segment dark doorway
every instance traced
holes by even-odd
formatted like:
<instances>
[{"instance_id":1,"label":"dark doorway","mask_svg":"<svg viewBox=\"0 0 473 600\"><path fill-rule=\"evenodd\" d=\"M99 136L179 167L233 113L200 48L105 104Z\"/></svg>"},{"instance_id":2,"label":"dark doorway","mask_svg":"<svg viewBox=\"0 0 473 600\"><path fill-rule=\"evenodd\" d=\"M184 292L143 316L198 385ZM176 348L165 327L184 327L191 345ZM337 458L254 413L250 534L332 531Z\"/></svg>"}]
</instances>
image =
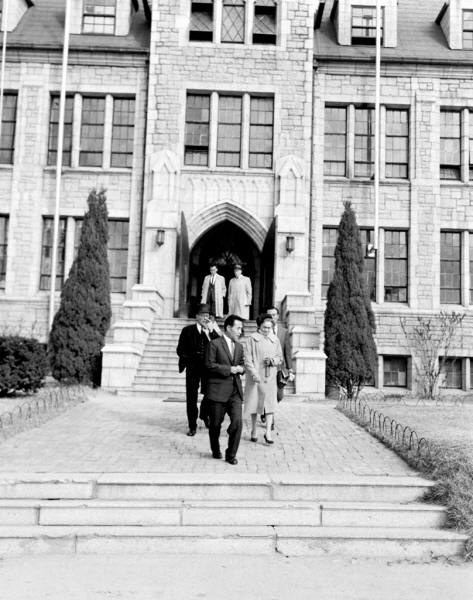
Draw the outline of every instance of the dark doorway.
<instances>
[{"instance_id":1,"label":"dark doorway","mask_svg":"<svg viewBox=\"0 0 473 600\"><path fill-rule=\"evenodd\" d=\"M235 264L240 264L243 270L243 274L251 279L253 291L253 301L250 310L250 319L254 318L261 311L261 254L251 238L239 227L229 221L223 221L204 234L198 241L190 252L189 287L189 316L194 316L197 306L200 302L204 277L209 274L210 264L216 264L218 268L218 273L224 277L228 288L229 281L234 277L233 269ZM227 299L225 299L224 306L225 314L228 310Z\"/></svg>"}]
</instances>

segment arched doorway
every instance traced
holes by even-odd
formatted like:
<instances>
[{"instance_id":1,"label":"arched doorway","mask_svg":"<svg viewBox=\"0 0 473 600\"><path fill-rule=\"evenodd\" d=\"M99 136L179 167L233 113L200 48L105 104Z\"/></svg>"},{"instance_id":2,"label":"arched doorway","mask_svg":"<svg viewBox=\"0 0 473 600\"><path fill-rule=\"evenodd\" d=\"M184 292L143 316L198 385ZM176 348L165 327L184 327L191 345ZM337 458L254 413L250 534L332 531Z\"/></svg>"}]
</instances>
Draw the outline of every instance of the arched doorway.
<instances>
[{"instance_id":1,"label":"arched doorway","mask_svg":"<svg viewBox=\"0 0 473 600\"><path fill-rule=\"evenodd\" d=\"M189 316L194 316L197 305L200 303L203 280L209 272L210 264L215 263L218 267L218 271L225 279L228 288L229 281L234 277L233 268L235 264L242 264L243 274L251 279L253 291L253 300L249 318L254 318L261 310L261 295L260 290L262 273L261 254L257 246L242 228L229 221L225 220L209 230L198 240L190 251L188 296L189 308ZM224 310L228 310L227 299L225 299Z\"/></svg>"}]
</instances>

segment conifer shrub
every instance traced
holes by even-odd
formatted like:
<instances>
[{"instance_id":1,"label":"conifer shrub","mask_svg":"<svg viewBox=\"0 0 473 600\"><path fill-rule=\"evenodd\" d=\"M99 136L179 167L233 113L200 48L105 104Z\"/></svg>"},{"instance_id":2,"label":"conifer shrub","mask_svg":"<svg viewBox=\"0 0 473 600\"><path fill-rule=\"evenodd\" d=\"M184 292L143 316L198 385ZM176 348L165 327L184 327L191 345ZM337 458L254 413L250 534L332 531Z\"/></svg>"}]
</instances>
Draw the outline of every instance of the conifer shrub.
<instances>
[{"instance_id":1,"label":"conifer shrub","mask_svg":"<svg viewBox=\"0 0 473 600\"><path fill-rule=\"evenodd\" d=\"M2 336L0 339L0 396L4 396L18 392L29 392L33 393L43 386L48 367L47 355L45 346L35 339L18 336Z\"/></svg>"},{"instance_id":2,"label":"conifer shrub","mask_svg":"<svg viewBox=\"0 0 473 600\"><path fill-rule=\"evenodd\" d=\"M374 338L375 321L363 276L363 249L354 211L350 202L345 202L345 209L340 222L335 253L335 270L333 279L328 289L326 310L324 320L324 350L327 357L326 364L326 378L328 384L343 389L350 398L356 396L365 384L374 378L377 364L377 356Z\"/></svg>"},{"instance_id":3,"label":"conifer shrub","mask_svg":"<svg viewBox=\"0 0 473 600\"><path fill-rule=\"evenodd\" d=\"M84 218L78 252L62 290L60 306L55 316L50 334L48 348L52 374L54 378L63 383L78 383L100 385L101 351L111 319L111 309L109 263L107 254L108 232L108 214L106 204L105 190L98 191L92 190L88 198L88 210Z\"/></svg>"}]
</instances>

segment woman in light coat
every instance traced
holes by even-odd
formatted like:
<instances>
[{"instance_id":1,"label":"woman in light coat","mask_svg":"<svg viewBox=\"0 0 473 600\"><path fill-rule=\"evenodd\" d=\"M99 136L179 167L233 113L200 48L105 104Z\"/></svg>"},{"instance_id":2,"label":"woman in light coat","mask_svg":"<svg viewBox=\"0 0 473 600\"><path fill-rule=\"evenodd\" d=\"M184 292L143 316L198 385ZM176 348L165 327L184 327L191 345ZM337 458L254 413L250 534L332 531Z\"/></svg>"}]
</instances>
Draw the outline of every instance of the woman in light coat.
<instances>
[{"instance_id":1,"label":"woman in light coat","mask_svg":"<svg viewBox=\"0 0 473 600\"><path fill-rule=\"evenodd\" d=\"M258 330L248 338L245 351L246 382L244 396L244 415L250 414L252 420L251 441L256 442L257 438L256 431L257 415L266 414L266 432L264 436L266 444L273 444L271 433L271 426L275 409L277 405L277 367L284 361L280 341L273 332L273 321L271 315L263 314L256 319Z\"/></svg>"}]
</instances>

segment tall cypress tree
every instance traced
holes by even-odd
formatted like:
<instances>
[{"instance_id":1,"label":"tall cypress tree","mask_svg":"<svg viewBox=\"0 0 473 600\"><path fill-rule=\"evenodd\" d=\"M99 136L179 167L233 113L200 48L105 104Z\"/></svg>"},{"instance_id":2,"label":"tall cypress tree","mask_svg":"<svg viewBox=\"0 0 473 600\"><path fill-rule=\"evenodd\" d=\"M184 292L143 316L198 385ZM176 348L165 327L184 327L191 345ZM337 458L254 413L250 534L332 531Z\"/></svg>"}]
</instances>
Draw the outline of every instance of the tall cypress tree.
<instances>
[{"instance_id":1,"label":"tall cypress tree","mask_svg":"<svg viewBox=\"0 0 473 600\"><path fill-rule=\"evenodd\" d=\"M105 190L97 192L94 188L88 198L88 210L84 218L78 252L62 291L60 305L54 319L49 339L49 355L53 378L66 383L78 382L98 384L100 380L101 360L101 351L111 319L110 274L107 250L108 238L108 217Z\"/></svg>"},{"instance_id":2,"label":"tall cypress tree","mask_svg":"<svg viewBox=\"0 0 473 600\"><path fill-rule=\"evenodd\" d=\"M348 397L356 397L363 386L374 377L377 363L375 340L374 342L375 321L363 276L363 249L354 211L350 202L345 202L345 209L340 222L335 253L335 270L333 279L328 290L324 324L326 364L326 377L329 384L337 386L346 391Z\"/></svg>"}]
</instances>

